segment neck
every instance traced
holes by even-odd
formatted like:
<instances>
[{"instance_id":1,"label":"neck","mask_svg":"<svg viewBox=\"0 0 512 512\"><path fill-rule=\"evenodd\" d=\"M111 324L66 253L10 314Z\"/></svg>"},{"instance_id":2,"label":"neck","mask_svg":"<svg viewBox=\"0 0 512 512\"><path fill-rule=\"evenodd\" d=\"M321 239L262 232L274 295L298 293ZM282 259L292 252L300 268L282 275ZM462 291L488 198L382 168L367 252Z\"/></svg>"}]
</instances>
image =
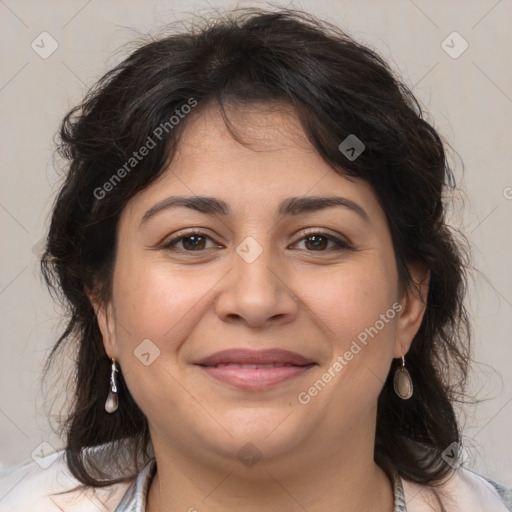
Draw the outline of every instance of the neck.
<instances>
[{"instance_id":1,"label":"neck","mask_svg":"<svg viewBox=\"0 0 512 512\"><path fill-rule=\"evenodd\" d=\"M373 460L373 443L370 449L363 449L356 439L345 436L346 442L339 440L335 443L311 443L300 452L296 450L293 455L277 460L264 457L251 467L246 467L238 460L219 460L218 457L197 459L192 452L188 452L175 445L170 447L153 442L156 456L157 471L150 487L146 508L146 512L161 512L168 510L223 512L241 509L248 512L293 510L350 512L361 511L392 512L394 507L392 484L386 474Z\"/></svg>"}]
</instances>

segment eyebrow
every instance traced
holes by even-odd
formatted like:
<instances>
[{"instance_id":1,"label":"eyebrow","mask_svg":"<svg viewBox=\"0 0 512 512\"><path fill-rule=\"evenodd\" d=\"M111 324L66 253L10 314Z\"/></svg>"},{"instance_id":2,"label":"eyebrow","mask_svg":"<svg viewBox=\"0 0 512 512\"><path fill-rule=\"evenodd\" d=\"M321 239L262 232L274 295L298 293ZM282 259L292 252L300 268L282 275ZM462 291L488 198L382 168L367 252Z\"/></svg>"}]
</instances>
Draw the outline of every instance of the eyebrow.
<instances>
[{"instance_id":1,"label":"eyebrow","mask_svg":"<svg viewBox=\"0 0 512 512\"><path fill-rule=\"evenodd\" d=\"M309 196L307 197L290 197L281 202L279 206L278 213L285 216L295 216L332 207L342 207L352 211L359 215L365 222L370 223L370 219L367 213L360 205L349 199L341 197L335 196L320 197L316 196ZM205 214L227 216L231 215L231 210L229 206L225 201L209 196L171 196L160 201L146 211L141 221L141 225L161 212L174 208L185 207Z\"/></svg>"}]
</instances>

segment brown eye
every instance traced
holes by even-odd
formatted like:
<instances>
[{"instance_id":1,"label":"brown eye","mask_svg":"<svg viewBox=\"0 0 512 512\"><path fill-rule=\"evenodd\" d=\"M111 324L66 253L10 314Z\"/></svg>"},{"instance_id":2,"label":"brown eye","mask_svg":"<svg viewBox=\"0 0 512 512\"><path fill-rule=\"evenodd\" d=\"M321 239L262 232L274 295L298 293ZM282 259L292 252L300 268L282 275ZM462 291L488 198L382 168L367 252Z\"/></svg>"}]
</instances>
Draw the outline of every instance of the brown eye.
<instances>
[{"instance_id":1,"label":"brown eye","mask_svg":"<svg viewBox=\"0 0 512 512\"><path fill-rule=\"evenodd\" d=\"M310 251L319 252L326 252L332 250L337 251L351 248L349 244L330 235L323 233L311 233L301 239L297 243L304 241L306 250ZM330 241L333 245L334 243L334 248L332 245L328 247Z\"/></svg>"},{"instance_id":2,"label":"brown eye","mask_svg":"<svg viewBox=\"0 0 512 512\"><path fill-rule=\"evenodd\" d=\"M312 235L305 238L306 242L306 246L309 250L309 248L318 249L326 249L328 244L330 240L326 237L317 235Z\"/></svg>"},{"instance_id":3,"label":"brown eye","mask_svg":"<svg viewBox=\"0 0 512 512\"><path fill-rule=\"evenodd\" d=\"M186 252L199 252L208 248L210 248L205 246L208 239L212 241L211 238L203 233L191 233L187 235L175 238L167 243L163 247L164 249L175 250L180 250Z\"/></svg>"},{"instance_id":4,"label":"brown eye","mask_svg":"<svg viewBox=\"0 0 512 512\"><path fill-rule=\"evenodd\" d=\"M205 243L206 238L202 236L198 235L192 235L190 236L184 237L181 239L183 246L187 250L195 250L200 249L198 250L204 249Z\"/></svg>"}]
</instances>

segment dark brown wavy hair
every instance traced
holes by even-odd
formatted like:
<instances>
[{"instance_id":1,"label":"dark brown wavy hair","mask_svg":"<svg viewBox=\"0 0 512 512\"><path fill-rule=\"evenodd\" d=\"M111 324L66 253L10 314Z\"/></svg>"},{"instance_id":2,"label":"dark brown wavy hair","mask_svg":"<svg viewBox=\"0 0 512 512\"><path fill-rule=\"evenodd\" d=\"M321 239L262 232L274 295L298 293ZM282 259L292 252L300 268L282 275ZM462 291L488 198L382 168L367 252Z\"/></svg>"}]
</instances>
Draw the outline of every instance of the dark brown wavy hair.
<instances>
[{"instance_id":1,"label":"dark brown wavy hair","mask_svg":"<svg viewBox=\"0 0 512 512\"><path fill-rule=\"evenodd\" d=\"M152 453L147 421L120 376L119 410L108 415L104 408L109 382L110 362L105 352L98 323L85 289L91 289L100 302L109 300L116 253L116 229L120 214L129 200L161 175L172 158L188 121L213 102L220 104L227 127L231 127L225 106L261 103L281 104L293 107L307 136L322 158L342 175L360 177L372 186L385 212L390 227L401 287L413 286L407 264L417 261L431 272L425 317L406 357L415 393L407 402L396 397L391 377L399 361L395 359L378 401L375 459L378 464L394 468L402 477L423 484L436 485L452 471L440 455L452 443L462 440L453 405L462 398L468 370L470 331L464 303L467 262L464 239L446 223L446 199L456 186L446 158L445 145L409 89L399 80L380 56L336 27L301 11L285 9L267 10L243 8L195 22L180 30L142 44L107 74L88 92L83 102L68 113L61 124L58 153L66 160L65 179L54 204L41 271L50 290L67 305L67 326L54 347L44 369L48 370L66 345L72 347L75 355L73 404L61 428L65 436L67 463L73 475L85 485L102 486L130 477ZM195 111L166 132L161 141L106 193L104 185L156 131L193 98ZM366 146L360 157L351 160L337 147L352 133ZM119 475L103 464L105 460L116 462L121 445L134 458L130 476L126 464Z\"/></svg>"}]
</instances>

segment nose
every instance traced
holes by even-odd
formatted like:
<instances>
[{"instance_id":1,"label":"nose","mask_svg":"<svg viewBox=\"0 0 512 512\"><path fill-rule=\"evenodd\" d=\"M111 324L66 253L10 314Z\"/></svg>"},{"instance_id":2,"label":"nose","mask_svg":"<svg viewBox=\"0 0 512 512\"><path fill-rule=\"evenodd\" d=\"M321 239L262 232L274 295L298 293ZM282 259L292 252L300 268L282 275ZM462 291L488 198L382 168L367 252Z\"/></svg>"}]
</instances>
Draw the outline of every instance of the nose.
<instances>
[{"instance_id":1,"label":"nose","mask_svg":"<svg viewBox=\"0 0 512 512\"><path fill-rule=\"evenodd\" d=\"M270 323L275 326L290 322L296 317L298 308L298 301L292 287L289 276L285 271L282 262L278 262L273 258L271 249L264 249L253 261L244 258L242 252L234 254L233 261L233 267L223 285L216 302L216 313L223 321L243 323L251 327L263 327Z\"/></svg>"}]
</instances>

